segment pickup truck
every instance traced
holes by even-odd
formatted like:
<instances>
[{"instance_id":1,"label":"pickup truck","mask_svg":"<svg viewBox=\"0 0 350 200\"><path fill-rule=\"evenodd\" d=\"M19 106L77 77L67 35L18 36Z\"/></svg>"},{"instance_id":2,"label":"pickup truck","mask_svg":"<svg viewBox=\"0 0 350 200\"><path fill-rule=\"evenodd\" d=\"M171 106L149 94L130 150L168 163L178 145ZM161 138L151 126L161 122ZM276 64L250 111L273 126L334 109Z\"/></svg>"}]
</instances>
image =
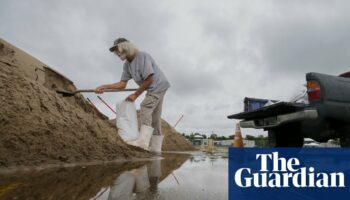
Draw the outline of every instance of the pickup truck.
<instances>
[{"instance_id":1,"label":"pickup truck","mask_svg":"<svg viewBox=\"0 0 350 200\"><path fill-rule=\"evenodd\" d=\"M228 116L229 119L239 119L241 128L249 128L262 129L268 132L269 147L303 147L304 138L311 138L319 142L326 142L330 139L340 138L341 147L350 147L350 71L339 76L328 75L319 73L306 73L306 89L308 103L284 102L265 100L265 103L269 102L268 106L263 106L264 100L256 101L255 106L247 106L247 97L246 99L244 112L239 113Z\"/></svg>"}]
</instances>

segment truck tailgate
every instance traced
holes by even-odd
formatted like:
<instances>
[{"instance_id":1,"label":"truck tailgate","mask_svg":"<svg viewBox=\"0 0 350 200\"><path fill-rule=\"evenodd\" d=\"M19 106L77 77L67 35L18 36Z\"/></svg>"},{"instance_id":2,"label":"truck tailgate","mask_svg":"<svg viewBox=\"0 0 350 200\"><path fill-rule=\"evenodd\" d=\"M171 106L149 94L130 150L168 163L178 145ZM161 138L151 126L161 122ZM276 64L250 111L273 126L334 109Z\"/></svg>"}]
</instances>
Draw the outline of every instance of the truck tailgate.
<instances>
[{"instance_id":1,"label":"truck tailgate","mask_svg":"<svg viewBox=\"0 0 350 200\"><path fill-rule=\"evenodd\" d=\"M231 115L228 116L229 119L246 119L244 120L255 119L264 118L279 115L298 111L308 106L307 104L296 103L284 102L278 102L278 103L263 107L260 108L256 110L245 112L243 112Z\"/></svg>"}]
</instances>

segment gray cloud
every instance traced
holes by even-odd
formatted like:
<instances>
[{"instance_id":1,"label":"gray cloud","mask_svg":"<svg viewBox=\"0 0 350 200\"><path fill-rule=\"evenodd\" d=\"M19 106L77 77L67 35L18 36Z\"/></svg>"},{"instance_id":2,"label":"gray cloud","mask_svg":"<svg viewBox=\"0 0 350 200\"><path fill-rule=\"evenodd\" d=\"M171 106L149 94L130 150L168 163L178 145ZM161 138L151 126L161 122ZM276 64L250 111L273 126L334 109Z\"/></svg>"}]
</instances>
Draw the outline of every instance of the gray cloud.
<instances>
[{"instance_id":1,"label":"gray cloud","mask_svg":"<svg viewBox=\"0 0 350 200\"><path fill-rule=\"evenodd\" d=\"M209 134L213 131L219 134L230 135L234 130L234 120L228 120L225 116L242 110L244 96L287 100L293 91L304 82L306 72L313 71L336 74L349 70L350 41L346 38L350 35L349 15L346 9L350 4L346 1L232 1L228 0L217 2L209 1L140 1L136 0L76 1L18 1L2 0L0 4L0 36L70 77L81 88L95 87L101 84L119 81L122 70L122 62L107 50L116 37L123 36L135 43L140 49L150 53L171 81L172 86L166 97L163 117L171 123L175 123L182 114L186 116L176 129L187 132L198 131ZM111 104L123 99L126 94L104 94L103 98ZM92 99L103 112L112 117L112 113L99 102L95 95L86 95ZM262 133L254 130L243 130L244 133ZM130 87L137 86L132 82Z\"/></svg>"},{"instance_id":2,"label":"gray cloud","mask_svg":"<svg viewBox=\"0 0 350 200\"><path fill-rule=\"evenodd\" d=\"M350 29L349 12L345 9L346 5L335 1L331 2L327 1L314 2L313 4L297 2L285 4L279 3L274 5L270 13L258 19L261 22L251 30L257 35L254 41L262 52L262 56L265 61L266 66L273 70L279 71L283 73L286 71L300 74L311 71L316 71L325 73L338 74L349 69L350 59L350 42L347 38L350 33Z\"/></svg>"}]
</instances>

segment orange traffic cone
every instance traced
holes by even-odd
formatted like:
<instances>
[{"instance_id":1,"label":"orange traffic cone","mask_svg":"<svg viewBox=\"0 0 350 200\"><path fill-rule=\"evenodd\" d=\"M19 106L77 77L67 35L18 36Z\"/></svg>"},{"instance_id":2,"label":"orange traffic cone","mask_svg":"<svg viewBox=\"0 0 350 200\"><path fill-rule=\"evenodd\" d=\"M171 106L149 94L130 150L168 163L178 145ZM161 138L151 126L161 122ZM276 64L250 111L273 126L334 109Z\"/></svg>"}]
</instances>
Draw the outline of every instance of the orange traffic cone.
<instances>
[{"instance_id":1,"label":"orange traffic cone","mask_svg":"<svg viewBox=\"0 0 350 200\"><path fill-rule=\"evenodd\" d=\"M240 124L238 122L236 125L236 129L234 139L234 143L233 147L240 148L244 147L243 146L243 141L241 132L240 128Z\"/></svg>"}]
</instances>

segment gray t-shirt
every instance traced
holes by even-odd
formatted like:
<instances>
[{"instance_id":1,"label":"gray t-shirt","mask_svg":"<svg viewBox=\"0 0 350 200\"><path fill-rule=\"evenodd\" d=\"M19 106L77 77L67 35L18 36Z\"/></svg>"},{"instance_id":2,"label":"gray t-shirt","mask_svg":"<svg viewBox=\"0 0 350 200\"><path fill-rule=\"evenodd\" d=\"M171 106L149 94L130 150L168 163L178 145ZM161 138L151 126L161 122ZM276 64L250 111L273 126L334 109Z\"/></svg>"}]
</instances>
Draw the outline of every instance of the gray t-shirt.
<instances>
[{"instance_id":1,"label":"gray t-shirt","mask_svg":"<svg viewBox=\"0 0 350 200\"><path fill-rule=\"evenodd\" d=\"M124 64L123 68L123 72L121 78L122 81L127 81L131 79L135 79L133 80L140 86L149 75L153 74L153 81L147 90L148 92L153 93L162 92L166 90L170 87L170 84L164 74L160 69L153 59L149 54L144 52L138 51L135 56L135 57L130 64L127 60Z\"/></svg>"}]
</instances>

